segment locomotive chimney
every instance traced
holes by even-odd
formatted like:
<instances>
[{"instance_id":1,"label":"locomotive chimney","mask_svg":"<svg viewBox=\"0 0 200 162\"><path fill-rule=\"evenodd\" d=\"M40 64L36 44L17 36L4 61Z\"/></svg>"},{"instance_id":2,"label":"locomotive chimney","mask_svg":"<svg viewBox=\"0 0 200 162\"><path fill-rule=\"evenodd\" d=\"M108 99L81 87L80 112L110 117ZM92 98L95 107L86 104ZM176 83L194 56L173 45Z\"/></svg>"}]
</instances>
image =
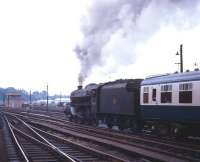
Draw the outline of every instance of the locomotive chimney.
<instances>
[{"instance_id":1,"label":"locomotive chimney","mask_svg":"<svg viewBox=\"0 0 200 162\"><path fill-rule=\"evenodd\" d=\"M82 85L78 85L78 90L82 89Z\"/></svg>"},{"instance_id":2,"label":"locomotive chimney","mask_svg":"<svg viewBox=\"0 0 200 162\"><path fill-rule=\"evenodd\" d=\"M80 75L79 74L78 83L79 83L78 86L78 90L82 89L83 79L84 78Z\"/></svg>"}]
</instances>

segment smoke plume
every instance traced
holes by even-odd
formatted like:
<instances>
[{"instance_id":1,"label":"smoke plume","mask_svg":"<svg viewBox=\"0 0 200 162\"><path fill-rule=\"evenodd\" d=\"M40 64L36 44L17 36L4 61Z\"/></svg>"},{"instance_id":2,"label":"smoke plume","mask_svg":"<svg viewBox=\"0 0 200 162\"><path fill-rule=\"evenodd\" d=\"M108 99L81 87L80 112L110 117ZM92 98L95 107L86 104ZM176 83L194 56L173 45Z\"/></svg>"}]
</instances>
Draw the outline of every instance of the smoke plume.
<instances>
[{"instance_id":1,"label":"smoke plume","mask_svg":"<svg viewBox=\"0 0 200 162\"><path fill-rule=\"evenodd\" d=\"M81 29L84 39L76 45L75 50L81 64L81 70L79 76L79 83L81 84L88 76L91 73L95 66L100 65L107 68L111 73L118 69L118 67L134 63L136 56L135 49L137 45L151 38L151 35L164 26L169 25L175 26L181 30L187 29L195 25L196 21L196 13L199 13L199 6L198 1L194 0L193 1L187 0L166 0L162 1L158 0L103 0L93 0L87 14L83 17Z\"/></svg>"}]
</instances>

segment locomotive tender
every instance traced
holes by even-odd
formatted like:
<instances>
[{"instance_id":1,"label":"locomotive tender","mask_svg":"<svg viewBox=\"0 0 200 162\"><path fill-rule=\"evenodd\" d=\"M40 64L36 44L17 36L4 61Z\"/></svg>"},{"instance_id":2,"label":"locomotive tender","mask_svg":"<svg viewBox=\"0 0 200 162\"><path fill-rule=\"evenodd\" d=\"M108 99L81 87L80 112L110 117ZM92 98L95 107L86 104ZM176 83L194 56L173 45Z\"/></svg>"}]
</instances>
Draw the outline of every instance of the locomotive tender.
<instances>
[{"instance_id":1,"label":"locomotive tender","mask_svg":"<svg viewBox=\"0 0 200 162\"><path fill-rule=\"evenodd\" d=\"M143 80L141 79L136 79L118 80L113 82L109 82L101 84L91 84L82 89L75 90L71 94L71 106L74 112L70 117L82 119L85 121L100 121L107 124L109 126L117 125L121 128L132 128L141 130L145 127L148 127L163 134L190 135L200 135L200 71L196 71L161 75L148 77Z\"/></svg>"}]
</instances>

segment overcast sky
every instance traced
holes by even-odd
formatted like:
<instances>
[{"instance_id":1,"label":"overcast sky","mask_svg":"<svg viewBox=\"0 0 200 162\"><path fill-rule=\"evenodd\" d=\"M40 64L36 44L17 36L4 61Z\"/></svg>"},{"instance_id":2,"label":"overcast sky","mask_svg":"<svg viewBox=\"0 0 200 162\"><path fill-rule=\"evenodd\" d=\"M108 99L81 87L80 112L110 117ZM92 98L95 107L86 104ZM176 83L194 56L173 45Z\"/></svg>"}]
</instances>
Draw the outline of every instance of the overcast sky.
<instances>
[{"instance_id":1,"label":"overcast sky","mask_svg":"<svg viewBox=\"0 0 200 162\"><path fill-rule=\"evenodd\" d=\"M163 73L171 73L179 70L175 63L179 61L179 57L175 55L178 50L181 43L183 44L184 54L184 69L188 69L193 70L195 61L200 67L200 52L199 48L200 36L200 6L197 0L190 4L190 1L175 1L176 3L166 0L165 3L161 3L157 0L153 1L136 1L133 3L129 0L110 0L109 2L105 0L100 1L96 0L57 0L36 0L32 1L26 0L0 0L0 83L0 87L7 87L12 86L19 89L32 90L45 90L48 82L50 94L69 94L78 85L78 77L80 74L85 75L84 85L93 82L97 83L122 78L134 78L139 77L144 78L145 76ZM82 49L78 52L74 50L77 45ZM86 54L80 52L82 50L86 51ZM87 59L83 58L87 55Z\"/></svg>"}]
</instances>

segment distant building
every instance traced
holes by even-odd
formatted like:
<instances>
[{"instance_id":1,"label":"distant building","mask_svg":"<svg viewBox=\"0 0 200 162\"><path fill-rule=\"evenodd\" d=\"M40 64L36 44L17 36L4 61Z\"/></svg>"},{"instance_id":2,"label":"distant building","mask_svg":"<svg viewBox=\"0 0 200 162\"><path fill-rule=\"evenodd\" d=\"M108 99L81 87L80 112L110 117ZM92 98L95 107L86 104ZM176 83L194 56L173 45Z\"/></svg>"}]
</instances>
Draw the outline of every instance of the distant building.
<instances>
[{"instance_id":1,"label":"distant building","mask_svg":"<svg viewBox=\"0 0 200 162\"><path fill-rule=\"evenodd\" d=\"M10 93L6 94L6 99L5 103L6 107L11 108L22 108L22 105L24 101L23 100L21 94L17 93Z\"/></svg>"}]
</instances>

